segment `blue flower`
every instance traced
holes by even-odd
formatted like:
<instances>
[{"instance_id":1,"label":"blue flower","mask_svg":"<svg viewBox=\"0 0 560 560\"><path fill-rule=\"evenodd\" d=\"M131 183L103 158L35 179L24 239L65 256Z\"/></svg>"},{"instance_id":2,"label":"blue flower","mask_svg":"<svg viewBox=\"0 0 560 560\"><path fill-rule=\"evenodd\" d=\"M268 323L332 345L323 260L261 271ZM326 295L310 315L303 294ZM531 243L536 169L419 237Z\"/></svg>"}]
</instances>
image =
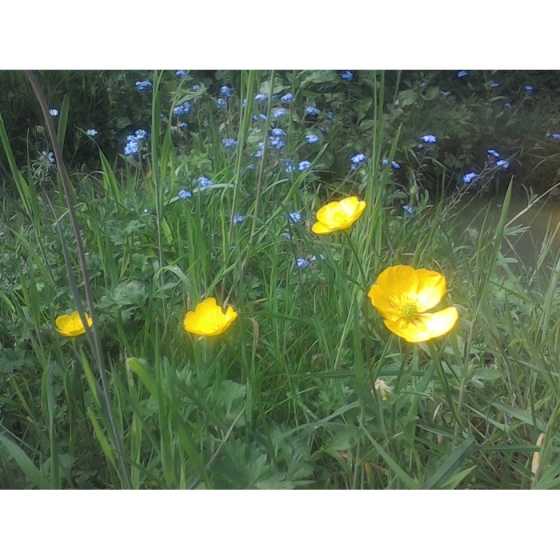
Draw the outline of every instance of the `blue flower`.
<instances>
[{"instance_id":1,"label":"blue flower","mask_svg":"<svg viewBox=\"0 0 560 560\"><path fill-rule=\"evenodd\" d=\"M253 157L260 158L263 156L264 150L264 143L262 142L258 142L259 150L253 154Z\"/></svg>"},{"instance_id":2,"label":"blue flower","mask_svg":"<svg viewBox=\"0 0 560 560\"><path fill-rule=\"evenodd\" d=\"M228 98L231 97L232 93L232 92L231 88L226 85L225 85L221 87L220 91L221 95Z\"/></svg>"},{"instance_id":3,"label":"blue flower","mask_svg":"<svg viewBox=\"0 0 560 560\"><path fill-rule=\"evenodd\" d=\"M136 80L135 85L139 92L140 91L144 91L144 90L152 87L152 82L148 80L144 80L146 81L137 81Z\"/></svg>"},{"instance_id":4,"label":"blue flower","mask_svg":"<svg viewBox=\"0 0 560 560\"><path fill-rule=\"evenodd\" d=\"M142 140L146 139L148 134L146 130L141 129L137 129L139 130L136 130L135 135L138 140Z\"/></svg>"},{"instance_id":5,"label":"blue flower","mask_svg":"<svg viewBox=\"0 0 560 560\"><path fill-rule=\"evenodd\" d=\"M317 256L313 255L312 255L309 260L309 262L315 262L317 260ZM319 254L319 258L324 261L325 260L325 256L323 254Z\"/></svg>"},{"instance_id":6,"label":"blue flower","mask_svg":"<svg viewBox=\"0 0 560 560\"><path fill-rule=\"evenodd\" d=\"M499 83L497 82L492 82L491 84L491 88L494 89L499 87Z\"/></svg>"},{"instance_id":7,"label":"blue flower","mask_svg":"<svg viewBox=\"0 0 560 560\"><path fill-rule=\"evenodd\" d=\"M335 116L333 112L327 112L326 114L327 118L331 120L334 119L334 115Z\"/></svg>"},{"instance_id":8,"label":"blue flower","mask_svg":"<svg viewBox=\"0 0 560 560\"><path fill-rule=\"evenodd\" d=\"M435 144L437 141L437 137L433 135L426 135L420 138L420 139L427 144Z\"/></svg>"},{"instance_id":9,"label":"blue flower","mask_svg":"<svg viewBox=\"0 0 560 560\"><path fill-rule=\"evenodd\" d=\"M296 264L298 268L308 267L308 263L306 259L304 258L297 258L296 260Z\"/></svg>"},{"instance_id":10,"label":"blue flower","mask_svg":"<svg viewBox=\"0 0 560 560\"><path fill-rule=\"evenodd\" d=\"M408 205L401 205L402 209L406 212L411 216L413 216L415 213L415 209Z\"/></svg>"},{"instance_id":11,"label":"blue flower","mask_svg":"<svg viewBox=\"0 0 560 560\"><path fill-rule=\"evenodd\" d=\"M292 173L294 169L294 161L290 159L286 159L284 163L285 165L285 169L284 169L286 173Z\"/></svg>"},{"instance_id":12,"label":"blue flower","mask_svg":"<svg viewBox=\"0 0 560 560\"><path fill-rule=\"evenodd\" d=\"M232 148L236 147L237 143L238 142L234 139L224 139L223 138L222 143L225 148Z\"/></svg>"},{"instance_id":13,"label":"blue flower","mask_svg":"<svg viewBox=\"0 0 560 560\"><path fill-rule=\"evenodd\" d=\"M268 96L264 94L258 94L253 98L258 102L264 102L268 100Z\"/></svg>"},{"instance_id":14,"label":"blue flower","mask_svg":"<svg viewBox=\"0 0 560 560\"><path fill-rule=\"evenodd\" d=\"M92 138L98 135L98 131L95 129L87 129L85 134Z\"/></svg>"},{"instance_id":15,"label":"blue flower","mask_svg":"<svg viewBox=\"0 0 560 560\"><path fill-rule=\"evenodd\" d=\"M282 236L289 240L292 238L291 234L288 232L284 232L283 231Z\"/></svg>"},{"instance_id":16,"label":"blue flower","mask_svg":"<svg viewBox=\"0 0 560 560\"><path fill-rule=\"evenodd\" d=\"M504 169L508 169L510 165L509 161L505 160L500 160L496 162L496 166Z\"/></svg>"},{"instance_id":17,"label":"blue flower","mask_svg":"<svg viewBox=\"0 0 560 560\"><path fill-rule=\"evenodd\" d=\"M526 92L527 93L533 93L534 89L532 86L528 85L527 84L524 88L524 89Z\"/></svg>"},{"instance_id":18,"label":"blue flower","mask_svg":"<svg viewBox=\"0 0 560 560\"><path fill-rule=\"evenodd\" d=\"M135 155L138 151L138 140L135 135L134 137L133 135L127 137L127 143L124 148L124 154L127 155Z\"/></svg>"},{"instance_id":19,"label":"blue flower","mask_svg":"<svg viewBox=\"0 0 560 560\"><path fill-rule=\"evenodd\" d=\"M302 218L300 213L298 212L293 212L289 214L289 218L293 223L297 223L301 221Z\"/></svg>"},{"instance_id":20,"label":"blue flower","mask_svg":"<svg viewBox=\"0 0 560 560\"><path fill-rule=\"evenodd\" d=\"M176 106L173 110L173 115L176 116L181 116L185 114L185 110L183 106Z\"/></svg>"},{"instance_id":21,"label":"blue flower","mask_svg":"<svg viewBox=\"0 0 560 560\"><path fill-rule=\"evenodd\" d=\"M461 79L467 76L467 71L466 71L462 70L464 71L459 71L457 74L457 78Z\"/></svg>"},{"instance_id":22,"label":"blue flower","mask_svg":"<svg viewBox=\"0 0 560 560\"><path fill-rule=\"evenodd\" d=\"M560 133L552 133L550 136L555 140L560 141Z\"/></svg>"},{"instance_id":23,"label":"blue flower","mask_svg":"<svg viewBox=\"0 0 560 560\"><path fill-rule=\"evenodd\" d=\"M293 99L293 95L292 93L288 93L286 94L280 98L281 101L285 102L289 102Z\"/></svg>"},{"instance_id":24,"label":"blue flower","mask_svg":"<svg viewBox=\"0 0 560 560\"><path fill-rule=\"evenodd\" d=\"M394 161L391 162L391 166L393 169L397 169L397 170L401 168L400 164ZM388 164L388 159L383 159L382 161L382 165L385 166Z\"/></svg>"},{"instance_id":25,"label":"blue flower","mask_svg":"<svg viewBox=\"0 0 560 560\"><path fill-rule=\"evenodd\" d=\"M278 119L287 114L287 110L283 108L280 108L276 110L272 113L273 118Z\"/></svg>"},{"instance_id":26,"label":"blue flower","mask_svg":"<svg viewBox=\"0 0 560 560\"><path fill-rule=\"evenodd\" d=\"M176 73L176 77L181 78L185 77L186 73L186 71L184 70L177 70Z\"/></svg>"},{"instance_id":27,"label":"blue flower","mask_svg":"<svg viewBox=\"0 0 560 560\"><path fill-rule=\"evenodd\" d=\"M319 114L319 110L314 107L310 106L305 108L305 113L306 113L310 116L316 116Z\"/></svg>"},{"instance_id":28,"label":"blue flower","mask_svg":"<svg viewBox=\"0 0 560 560\"><path fill-rule=\"evenodd\" d=\"M213 181L204 176L202 176L197 179L197 180L199 184L202 188L208 187L212 185L213 185Z\"/></svg>"},{"instance_id":29,"label":"blue flower","mask_svg":"<svg viewBox=\"0 0 560 560\"><path fill-rule=\"evenodd\" d=\"M193 90L191 91L199 91L201 88L202 87L198 84L194 85L193 85L191 89Z\"/></svg>"},{"instance_id":30,"label":"blue flower","mask_svg":"<svg viewBox=\"0 0 560 560\"><path fill-rule=\"evenodd\" d=\"M512 106L510 102L506 102L508 103L505 103L505 107L509 109L511 109Z\"/></svg>"},{"instance_id":31,"label":"blue flower","mask_svg":"<svg viewBox=\"0 0 560 560\"><path fill-rule=\"evenodd\" d=\"M362 153L358 153L350 158L350 159L354 164L358 165L362 163L367 159L365 155Z\"/></svg>"},{"instance_id":32,"label":"blue flower","mask_svg":"<svg viewBox=\"0 0 560 560\"><path fill-rule=\"evenodd\" d=\"M269 137L270 144L278 150L282 149L286 144L284 140L283 141L281 137L270 136L272 137Z\"/></svg>"},{"instance_id":33,"label":"blue flower","mask_svg":"<svg viewBox=\"0 0 560 560\"><path fill-rule=\"evenodd\" d=\"M478 174L473 172L469 172L471 173L468 173L463 176L463 183L468 184L472 183L478 176Z\"/></svg>"},{"instance_id":34,"label":"blue flower","mask_svg":"<svg viewBox=\"0 0 560 560\"><path fill-rule=\"evenodd\" d=\"M187 127L188 127L188 123L184 122L182 122L178 124L178 127L181 129Z\"/></svg>"},{"instance_id":35,"label":"blue flower","mask_svg":"<svg viewBox=\"0 0 560 560\"><path fill-rule=\"evenodd\" d=\"M217 101L217 107L221 109L221 108L225 108L227 107L227 103L225 99L221 98L220 97Z\"/></svg>"},{"instance_id":36,"label":"blue flower","mask_svg":"<svg viewBox=\"0 0 560 560\"><path fill-rule=\"evenodd\" d=\"M299 171L303 171L311 167L311 162L304 160L299 163L298 166Z\"/></svg>"},{"instance_id":37,"label":"blue flower","mask_svg":"<svg viewBox=\"0 0 560 560\"><path fill-rule=\"evenodd\" d=\"M318 136L313 134L310 134L305 136L307 143L312 144L319 142L319 138Z\"/></svg>"},{"instance_id":38,"label":"blue flower","mask_svg":"<svg viewBox=\"0 0 560 560\"><path fill-rule=\"evenodd\" d=\"M344 71L341 75L341 79L345 81L349 81L353 80L354 76L354 75L352 72L348 71Z\"/></svg>"},{"instance_id":39,"label":"blue flower","mask_svg":"<svg viewBox=\"0 0 560 560\"><path fill-rule=\"evenodd\" d=\"M275 137L282 136L286 136L286 132L282 129L280 128L273 128L271 131L272 136L277 136Z\"/></svg>"},{"instance_id":40,"label":"blue flower","mask_svg":"<svg viewBox=\"0 0 560 560\"><path fill-rule=\"evenodd\" d=\"M267 119L266 115L262 114L258 115L253 115L252 118L255 122L256 121L260 118L260 120L265 121L267 121Z\"/></svg>"},{"instance_id":41,"label":"blue flower","mask_svg":"<svg viewBox=\"0 0 560 560\"><path fill-rule=\"evenodd\" d=\"M238 224L242 223L245 219L245 216L241 215L238 214L233 217L233 222L234 224Z\"/></svg>"},{"instance_id":42,"label":"blue flower","mask_svg":"<svg viewBox=\"0 0 560 560\"><path fill-rule=\"evenodd\" d=\"M500 158L500 154L496 150L490 149L488 149L487 152L490 155L496 158Z\"/></svg>"},{"instance_id":43,"label":"blue flower","mask_svg":"<svg viewBox=\"0 0 560 560\"><path fill-rule=\"evenodd\" d=\"M423 88L427 85L425 81L421 82L418 86L419 88Z\"/></svg>"},{"instance_id":44,"label":"blue flower","mask_svg":"<svg viewBox=\"0 0 560 560\"><path fill-rule=\"evenodd\" d=\"M60 113L59 114L59 110L55 108L51 108L50 110L49 108L49 114L53 117L58 117Z\"/></svg>"},{"instance_id":45,"label":"blue flower","mask_svg":"<svg viewBox=\"0 0 560 560\"><path fill-rule=\"evenodd\" d=\"M192 197L192 193L189 191L185 189L184 189L180 191L179 191L178 195L180 199L184 200Z\"/></svg>"},{"instance_id":46,"label":"blue flower","mask_svg":"<svg viewBox=\"0 0 560 560\"><path fill-rule=\"evenodd\" d=\"M54 165L56 162L56 160L53 152L50 152L42 151L39 159L44 160L46 160L49 165Z\"/></svg>"}]
</instances>

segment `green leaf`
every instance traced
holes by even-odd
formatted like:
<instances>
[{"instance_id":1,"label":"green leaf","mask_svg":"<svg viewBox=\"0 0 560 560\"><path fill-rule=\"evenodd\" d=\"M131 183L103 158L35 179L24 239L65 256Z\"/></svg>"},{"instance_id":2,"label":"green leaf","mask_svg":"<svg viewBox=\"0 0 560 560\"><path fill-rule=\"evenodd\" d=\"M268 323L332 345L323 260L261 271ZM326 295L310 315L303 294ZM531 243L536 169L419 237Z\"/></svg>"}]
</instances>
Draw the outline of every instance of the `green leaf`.
<instances>
[{"instance_id":1,"label":"green leaf","mask_svg":"<svg viewBox=\"0 0 560 560\"><path fill-rule=\"evenodd\" d=\"M6 448L23 471L38 489L50 489L51 485L38 469L27 455L19 446L9 439L2 435L0 435L0 442L3 443Z\"/></svg>"},{"instance_id":2,"label":"green leaf","mask_svg":"<svg viewBox=\"0 0 560 560\"><path fill-rule=\"evenodd\" d=\"M441 488L450 478L453 474L472 453L476 447L476 439L470 434L467 439L457 447L450 456L448 456L432 477L427 480L422 487L422 489L434 489Z\"/></svg>"}]
</instances>

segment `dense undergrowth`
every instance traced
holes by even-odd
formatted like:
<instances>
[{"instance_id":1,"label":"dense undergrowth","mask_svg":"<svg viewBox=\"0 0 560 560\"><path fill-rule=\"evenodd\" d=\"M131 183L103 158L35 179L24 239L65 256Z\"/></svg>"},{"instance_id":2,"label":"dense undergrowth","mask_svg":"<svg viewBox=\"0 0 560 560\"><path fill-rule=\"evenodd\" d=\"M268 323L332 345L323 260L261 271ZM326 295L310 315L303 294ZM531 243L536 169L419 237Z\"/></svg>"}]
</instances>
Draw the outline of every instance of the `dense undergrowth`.
<instances>
[{"instance_id":1,"label":"dense undergrowth","mask_svg":"<svg viewBox=\"0 0 560 560\"><path fill-rule=\"evenodd\" d=\"M230 73L83 73L79 83L75 73L41 74L69 170L95 308L95 330L78 337L64 337L55 330L55 318L87 305L84 276L56 161L39 113L25 122L16 105L27 97L17 94L2 115L3 174L0 238L0 485L4 488L553 488L560 486L558 454L559 292L560 261L550 252L555 225L529 265L504 252L521 229L507 212L511 192L527 187L541 193L555 186L560 160L556 134L560 114L552 111L557 73L433 73L249 72ZM460 320L449 334L427 342L409 343L390 333L365 295L383 269L401 264L437 271L447 278L446 305L456 306ZM239 316L220 337L201 337L185 332L184 315L209 296L235 309ZM456 199L483 191L505 194L500 222L466 230L457 220ZM321 205L353 195L366 202L366 210L348 231L316 236L311 229ZM25 79L10 72L12 90L28 92ZM107 96L95 112L80 96Z\"/></svg>"}]
</instances>

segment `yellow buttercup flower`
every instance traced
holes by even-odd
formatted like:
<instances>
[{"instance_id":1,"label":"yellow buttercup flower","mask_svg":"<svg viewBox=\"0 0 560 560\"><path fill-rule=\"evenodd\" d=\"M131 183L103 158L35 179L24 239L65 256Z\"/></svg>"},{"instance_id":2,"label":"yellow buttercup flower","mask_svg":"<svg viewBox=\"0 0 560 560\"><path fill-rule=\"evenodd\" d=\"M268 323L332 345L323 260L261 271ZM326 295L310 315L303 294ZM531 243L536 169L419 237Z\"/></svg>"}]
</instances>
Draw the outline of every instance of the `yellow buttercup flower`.
<instances>
[{"instance_id":1,"label":"yellow buttercup flower","mask_svg":"<svg viewBox=\"0 0 560 560\"><path fill-rule=\"evenodd\" d=\"M366 207L366 201L359 201L358 197L353 196L341 200L329 203L320 208L317 213L317 221L312 227L312 231L317 234L327 234L348 229L360 216Z\"/></svg>"},{"instance_id":2,"label":"yellow buttercup flower","mask_svg":"<svg viewBox=\"0 0 560 560\"><path fill-rule=\"evenodd\" d=\"M74 311L71 315L62 315L57 317L55 321L57 332L64 336L69 337L79 336L85 333L85 328L78 311ZM85 312L85 316L88 326L91 327L93 323L91 318Z\"/></svg>"},{"instance_id":3,"label":"yellow buttercup flower","mask_svg":"<svg viewBox=\"0 0 560 560\"><path fill-rule=\"evenodd\" d=\"M415 269L409 266L398 265L386 269L379 276L376 283L371 288L368 294L373 305L383 317L385 324L390 331L410 342L423 342L446 334L454 327L458 319L458 310L453 306L434 313L425 313L440 303L446 291L446 282L444 276L438 273L424 269Z\"/></svg>"},{"instance_id":4,"label":"yellow buttercup flower","mask_svg":"<svg viewBox=\"0 0 560 560\"><path fill-rule=\"evenodd\" d=\"M195 311L189 311L184 318L184 327L186 331L195 334L205 336L214 336L219 335L226 331L238 315L230 305L224 314L222 308L217 305L215 298L208 298L196 306Z\"/></svg>"}]
</instances>

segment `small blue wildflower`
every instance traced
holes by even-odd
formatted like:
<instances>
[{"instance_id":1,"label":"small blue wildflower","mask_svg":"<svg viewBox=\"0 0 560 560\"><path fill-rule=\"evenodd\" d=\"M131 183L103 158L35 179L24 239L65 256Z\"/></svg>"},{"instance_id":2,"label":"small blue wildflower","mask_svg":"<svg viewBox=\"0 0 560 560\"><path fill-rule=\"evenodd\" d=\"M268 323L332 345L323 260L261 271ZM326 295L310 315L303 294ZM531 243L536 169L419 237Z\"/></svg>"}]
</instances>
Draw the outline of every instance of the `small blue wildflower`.
<instances>
[{"instance_id":1,"label":"small blue wildflower","mask_svg":"<svg viewBox=\"0 0 560 560\"><path fill-rule=\"evenodd\" d=\"M288 232L284 232L283 231L282 236L289 240L292 238L291 234Z\"/></svg>"},{"instance_id":2,"label":"small blue wildflower","mask_svg":"<svg viewBox=\"0 0 560 560\"><path fill-rule=\"evenodd\" d=\"M186 73L186 71L184 70L177 70L176 73L176 77L181 78L185 77Z\"/></svg>"},{"instance_id":3,"label":"small blue wildflower","mask_svg":"<svg viewBox=\"0 0 560 560\"><path fill-rule=\"evenodd\" d=\"M423 135L420 139L427 144L435 144L437 141L437 137L433 135L425 135L424 137Z\"/></svg>"},{"instance_id":4,"label":"small blue wildflower","mask_svg":"<svg viewBox=\"0 0 560 560\"><path fill-rule=\"evenodd\" d=\"M310 106L305 108L305 113L306 113L310 116L316 117L319 113L319 110L314 107Z\"/></svg>"},{"instance_id":5,"label":"small blue wildflower","mask_svg":"<svg viewBox=\"0 0 560 560\"><path fill-rule=\"evenodd\" d=\"M285 172L288 173L292 173L294 169L294 161L292 160L286 160L285 163Z\"/></svg>"},{"instance_id":6,"label":"small blue wildflower","mask_svg":"<svg viewBox=\"0 0 560 560\"><path fill-rule=\"evenodd\" d=\"M384 158L382 161L382 165L385 166L388 164L388 159Z\"/></svg>"},{"instance_id":7,"label":"small blue wildflower","mask_svg":"<svg viewBox=\"0 0 560 560\"><path fill-rule=\"evenodd\" d=\"M344 71L341 75L341 79L345 81L352 81L354 77L354 74L351 72L347 70L348 71Z\"/></svg>"},{"instance_id":8,"label":"small blue wildflower","mask_svg":"<svg viewBox=\"0 0 560 560\"><path fill-rule=\"evenodd\" d=\"M233 222L234 224L238 224L242 223L245 219L245 216L241 215L238 214L233 217Z\"/></svg>"},{"instance_id":9,"label":"small blue wildflower","mask_svg":"<svg viewBox=\"0 0 560 560\"><path fill-rule=\"evenodd\" d=\"M424 88L426 86L426 82L425 81L421 82L418 86L420 88Z\"/></svg>"},{"instance_id":10,"label":"small blue wildflower","mask_svg":"<svg viewBox=\"0 0 560 560\"><path fill-rule=\"evenodd\" d=\"M500 158L500 154L496 150L490 149L488 149L487 152L490 155L496 158Z\"/></svg>"},{"instance_id":11,"label":"small blue wildflower","mask_svg":"<svg viewBox=\"0 0 560 560\"><path fill-rule=\"evenodd\" d=\"M304 160L299 163L298 166L299 171L303 171L311 167L311 162Z\"/></svg>"},{"instance_id":12,"label":"small blue wildflower","mask_svg":"<svg viewBox=\"0 0 560 560\"><path fill-rule=\"evenodd\" d=\"M184 189L180 191L179 191L178 195L180 199L184 200L192 197L192 193L189 191L185 189Z\"/></svg>"},{"instance_id":13,"label":"small blue wildflower","mask_svg":"<svg viewBox=\"0 0 560 560\"><path fill-rule=\"evenodd\" d=\"M417 147L417 149L422 150L424 147L424 145L422 144L418 144Z\"/></svg>"},{"instance_id":14,"label":"small blue wildflower","mask_svg":"<svg viewBox=\"0 0 560 560\"><path fill-rule=\"evenodd\" d=\"M173 115L176 116L181 116L185 114L185 110L183 106L178 106L173 109Z\"/></svg>"},{"instance_id":15,"label":"small blue wildflower","mask_svg":"<svg viewBox=\"0 0 560 560\"><path fill-rule=\"evenodd\" d=\"M39 159L44 160L46 160L49 165L54 165L56 162L56 160L53 152L50 152L42 151Z\"/></svg>"},{"instance_id":16,"label":"small blue wildflower","mask_svg":"<svg viewBox=\"0 0 560 560\"><path fill-rule=\"evenodd\" d=\"M461 79L467 76L467 71L466 71L462 70L464 71L459 71L457 74L457 78Z\"/></svg>"},{"instance_id":17,"label":"small blue wildflower","mask_svg":"<svg viewBox=\"0 0 560 560\"><path fill-rule=\"evenodd\" d=\"M472 172L465 174L463 177L463 183L468 184L472 183L478 176L478 174L474 172Z\"/></svg>"},{"instance_id":18,"label":"small blue wildflower","mask_svg":"<svg viewBox=\"0 0 560 560\"><path fill-rule=\"evenodd\" d=\"M270 136L272 137L269 137L270 144L278 150L282 149L286 144L284 140L282 138L278 137Z\"/></svg>"},{"instance_id":19,"label":"small blue wildflower","mask_svg":"<svg viewBox=\"0 0 560 560\"><path fill-rule=\"evenodd\" d=\"M59 113L58 109L52 108L50 109L49 110L49 114L53 117L58 117L60 113Z\"/></svg>"},{"instance_id":20,"label":"small blue wildflower","mask_svg":"<svg viewBox=\"0 0 560 560\"><path fill-rule=\"evenodd\" d=\"M220 94L227 98L231 97L232 93L232 91L230 87L226 85L223 85L220 90Z\"/></svg>"},{"instance_id":21,"label":"small blue wildflower","mask_svg":"<svg viewBox=\"0 0 560 560\"><path fill-rule=\"evenodd\" d=\"M134 136L128 136L127 139L127 143L124 148L124 154L127 155L135 155L138 151L138 139Z\"/></svg>"},{"instance_id":22,"label":"small blue wildflower","mask_svg":"<svg viewBox=\"0 0 560 560\"><path fill-rule=\"evenodd\" d=\"M313 134L310 134L305 136L307 143L312 144L319 142L319 138L318 136Z\"/></svg>"},{"instance_id":23,"label":"small blue wildflower","mask_svg":"<svg viewBox=\"0 0 560 560\"><path fill-rule=\"evenodd\" d=\"M201 88L202 87L198 84L194 85L193 85L191 89L193 90L191 91L199 91Z\"/></svg>"},{"instance_id":24,"label":"small blue wildflower","mask_svg":"<svg viewBox=\"0 0 560 560\"><path fill-rule=\"evenodd\" d=\"M264 102L268 100L268 96L264 94L258 94L253 98L258 102Z\"/></svg>"},{"instance_id":25,"label":"small blue wildflower","mask_svg":"<svg viewBox=\"0 0 560 560\"><path fill-rule=\"evenodd\" d=\"M236 147L237 143L238 142L234 139L224 139L223 138L222 143L225 148L232 148Z\"/></svg>"},{"instance_id":26,"label":"small blue wildflower","mask_svg":"<svg viewBox=\"0 0 560 560\"><path fill-rule=\"evenodd\" d=\"M264 144L263 142L259 142L258 144L259 150L253 154L253 157L260 158L263 156L264 150Z\"/></svg>"},{"instance_id":27,"label":"small blue wildflower","mask_svg":"<svg viewBox=\"0 0 560 560\"><path fill-rule=\"evenodd\" d=\"M185 101L182 106L184 106L183 107L185 114L189 114L191 112L192 108L191 104L187 101Z\"/></svg>"},{"instance_id":28,"label":"small blue wildflower","mask_svg":"<svg viewBox=\"0 0 560 560\"><path fill-rule=\"evenodd\" d=\"M504 169L508 169L510 166L510 162L506 160L500 160L496 162L496 166Z\"/></svg>"},{"instance_id":29,"label":"small blue wildflower","mask_svg":"<svg viewBox=\"0 0 560 560\"><path fill-rule=\"evenodd\" d=\"M260 120L265 121L267 121L267 119L266 115L261 114L259 115L253 115L252 118L255 122L256 121L260 118Z\"/></svg>"},{"instance_id":30,"label":"small blue wildflower","mask_svg":"<svg viewBox=\"0 0 560 560\"><path fill-rule=\"evenodd\" d=\"M135 135L138 140L142 140L146 139L148 134L146 130L141 129L137 129L139 130L136 130Z\"/></svg>"},{"instance_id":31,"label":"small blue wildflower","mask_svg":"<svg viewBox=\"0 0 560 560\"><path fill-rule=\"evenodd\" d=\"M213 185L213 181L204 176L202 176L198 178L197 181L202 188L208 187L212 185Z\"/></svg>"},{"instance_id":32,"label":"small blue wildflower","mask_svg":"<svg viewBox=\"0 0 560 560\"><path fill-rule=\"evenodd\" d=\"M413 216L415 213L415 209L408 205L403 205L401 206L404 211L411 216Z\"/></svg>"},{"instance_id":33,"label":"small blue wildflower","mask_svg":"<svg viewBox=\"0 0 560 560\"><path fill-rule=\"evenodd\" d=\"M280 98L281 101L285 102L289 102L293 99L293 95L292 93L288 93L286 94Z\"/></svg>"},{"instance_id":34,"label":"small blue wildflower","mask_svg":"<svg viewBox=\"0 0 560 560\"><path fill-rule=\"evenodd\" d=\"M331 120L334 119L334 115L335 116L333 112L327 112L326 114L327 118Z\"/></svg>"},{"instance_id":35,"label":"small blue wildflower","mask_svg":"<svg viewBox=\"0 0 560 560\"><path fill-rule=\"evenodd\" d=\"M221 109L227 107L227 103L225 99L221 98L220 97L217 101L217 107Z\"/></svg>"},{"instance_id":36,"label":"small blue wildflower","mask_svg":"<svg viewBox=\"0 0 560 560\"><path fill-rule=\"evenodd\" d=\"M137 81L136 80L135 85L139 92L140 91L144 91L144 90L152 87L152 82L148 80L144 80L146 81Z\"/></svg>"},{"instance_id":37,"label":"small blue wildflower","mask_svg":"<svg viewBox=\"0 0 560 560\"><path fill-rule=\"evenodd\" d=\"M280 108L276 110L272 113L273 118L278 119L287 114L287 110L283 108Z\"/></svg>"},{"instance_id":38,"label":"small blue wildflower","mask_svg":"<svg viewBox=\"0 0 560 560\"><path fill-rule=\"evenodd\" d=\"M555 140L560 141L560 133L552 133L550 136Z\"/></svg>"},{"instance_id":39,"label":"small blue wildflower","mask_svg":"<svg viewBox=\"0 0 560 560\"><path fill-rule=\"evenodd\" d=\"M512 107L511 103L510 102L506 102L508 103L505 103L505 107L509 109L513 108Z\"/></svg>"},{"instance_id":40,"label":"small blue wildflower","mask_svg":"<svg viewBox=\"0 0 560 560\"><path fill-rule=\"evenodd\" d=\"M298 268L308 267L308 262L305 258L301 258L301 257L296 259L296 264Z\"/></svg>"},{"instance_id":41,"label":"small blue wildflower","mask_svg":"<svg viewBox=\"0 0 560 560\"><path fill-rule=\"evenodd\" d=\"M392 161L391 164L392 168L397 170L401 168L400 164L396 163L398 162Z\"/></svg>"},{"instance_id":42,"label":"small blue wildflower","mask_svg":"<svg viewBox=\"0 0 560 560\"><path fill-rule=\"evenodd\" d=\"M525 92L528 93L533 93L534 89L532 86L528 85L527 84L524 88Z\"/></svg>"},{"instance_id":43,"label":"small blue wildflower","mask_svg":"<svg viewBox=\"0 0 560 560\"><path fill-rule=\"evenodd\" d=\"M188 123L184 122L182 122L178 124L178 126L181 130L182 129L186 127L188 127Z\"/></svg>"},{"instance_id":44,"label":"small blue wildflower","mask_svg":"<svg viewBox=\"0 0 560 560\"><path fill-rule=\"evenodd\" d=\"M293 223L297 223L301 221L302 217L300 213L298 212L293 212L289 214L289 218Z\"/></svg>"},{"instance_id":45,"label":"small blue wildflower","mask_svg":"<svg viewBox=\"0 0 560 560\"><path fill-rule=\"evenodd\" d=\"M309 262L315 262L317 260L317 256L313 255L312 255L309 260ZM319 258L324 261L326 259L324 255L323 254L319 254Z\"/></svg>"},{"instance_id":46,"label":"small blue wildflower","mask_svg":"<svg viewBox=\"0 0 560 560\"><path fill-rule=\"evenodd\" d=\"M286 136L286 132L283 129L279 128L273 128L271 131L272 136L276 136L277 137L282 136Z\"/></svg>"},{"instance_id":47,"label":"small blue wildflower","mask_svg":"<svg viewBox=\"0 0 560 560\"><path fill-rule=\"evenodd\" d=\"M354 164L358 165L362 163L367 159L365 155L362 153L358 153L350 158L350 159Z\"/></svg>"},{"instance_id":48,"label":"small blue wildflower","mask_svg":"<svg viewBox=\"0 0 560 560\"><path fill-rule=\"evenodd\" d=\"M499 83L497 82L492 82L491 84L491 88L494 89L499 87Z\"/></svg>"},{"instance_id":49,"label":"small blue wildflower","mask_svg":"<svg viewBox=\"0 0 560 560\"><path fill-rule=\"evenodd\" d=\"M98 131L95 129L87 129L85 134L92 138L98 135Z\"/></svg>"}]
</instances>

